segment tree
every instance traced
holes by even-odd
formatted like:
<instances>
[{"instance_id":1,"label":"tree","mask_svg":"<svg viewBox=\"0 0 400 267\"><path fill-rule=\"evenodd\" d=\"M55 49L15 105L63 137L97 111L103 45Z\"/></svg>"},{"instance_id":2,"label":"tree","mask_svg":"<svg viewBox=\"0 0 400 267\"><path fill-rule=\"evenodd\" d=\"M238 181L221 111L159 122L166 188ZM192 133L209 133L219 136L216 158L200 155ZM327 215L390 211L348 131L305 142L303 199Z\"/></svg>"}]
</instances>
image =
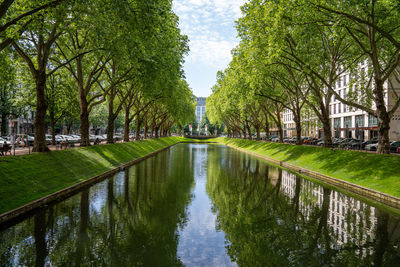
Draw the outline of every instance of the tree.
<instances>
[{"instance_id":1,"label":"tree","mask_svg":"<svg viewBox=\"0 0 400 267\"><path fill-rule=\"evenodd\" d=\"M8 123L8 117L14 113L13 108L13 102L12 100L15 88L15 82L16 78L15 67L12 63L12 60L10 51L6 51L3 51L0 55L0 114L1 123L0 130L0 135L2 136L7 135Z\"/></svg>"},{"instance_id":2,"label":"tree","mask_svg":"<svg viewBox=\"0 0 400 267\"><path fill-rule=\"evenodd\" d=\"M304 1L281 1L258 4L257 0L245 5L245 16L239 20L239 35L256 51L262 51L263 57L268 64L279 64L294 73L299 72L297 75L303 76L304 82L300 87L302 93L296 94L311 108L322 123L324 132L324 144L327 148L332 146L332 138L330 117L330 101L333 94L329 87L333 88L338 78L360 59L354 53L353 42L344 29L333 28L334 22L322 14L314 12ZM287 89L287 83L283 84L279 82Z\"/></svg>"},{"instance_id":3,"label":"tree","mask_svg":"<svg viewBox=\"0 0 400 267\"><path fill-rule=\"evenodd\" d=\"M378 121L379 140L377 153L390 153L389 137L390 123L392 117L400 105L400 98L399 89L396 84L400 81L399 71L400 61L400 29L398 26L400 23L400 15L398 5L398 1L392 0L386 1L365 0L361 1L333 1L329 3L320 1L311 1L313 9L324 14L328 17L337 22L337 27L346 31L358 47L358 58L369 58L368 64L371 69L368 78L360 88L366 96L374 101L374 108L369 101L363 103L360 99L353 100L341 96L335 92L331 86L327 85L331 92L342 102L365 111L377 117ZM393 103L388 106L385 102L388 94L392 94Z\"/></svg>"},{"instance_id":4,"label":"tree","mask_svg":"<svg viewBox=\"0 0 400 267\"><path fill-rule=\"evenodd\" d=\"M48 116L50 121L50 125L52 137L52 144L55 145L56 124L72 117L76 114L77 109L79 106L78 98L69 78L68 73L64 71L65 72L54 74L49 77L47 86L46 87L46 93L48 105Z\"/></svg>"},{"instance_id":5,"label":"tree","mask_svg":"<svg viewBox=\"0 0 400 267\"><path fill-rule=\"evenodd\" d=\"M58 5L65 0L41 1L32 1L26 0L20 1L10 0L3 0L0 6L0 51L2 50L11 44L13 40L19 38L21 34L25 31L26 27L33 21L32 16L37 13L43 10L54 8Z\"/></svg>"},{"instance_id":6,"label":"tree","mask_svg":"<svg viewBox=\"0 0 400 267\"><path fill-rule=\"evenodd\" d=\"M68 5L59 5L51 12L41 12L35 16L34 23L30 24L20 40L13 40L12 44L15 50L25 62L29 69L36 88L36 113L34 122L35 132L35 137L33 151L38 152L49 151L45 139L46 127L45 118L48 105L46 99L45 91L47 78L57 70L61 65L49 70L49 58L54 48L55 41L62 35L64 26L69 22L67 14Z\"/></svg>"}]
</instances>

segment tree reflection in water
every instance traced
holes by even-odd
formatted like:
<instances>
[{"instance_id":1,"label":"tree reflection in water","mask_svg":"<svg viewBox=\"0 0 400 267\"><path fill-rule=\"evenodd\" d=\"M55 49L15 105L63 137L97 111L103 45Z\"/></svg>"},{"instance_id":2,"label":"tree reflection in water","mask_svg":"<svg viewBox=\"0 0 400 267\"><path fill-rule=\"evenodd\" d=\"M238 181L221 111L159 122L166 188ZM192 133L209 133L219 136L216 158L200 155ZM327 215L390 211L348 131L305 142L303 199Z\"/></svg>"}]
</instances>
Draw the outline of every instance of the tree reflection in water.
<instances>
[{"instance_id":1,"label":"tree reflection in water","mask_svg":"<svg viewBox=\"0 0 400 267\"><path fill-rule=\"evenodd\" d=\"M278 168L270 166L251 156L229 149L221 149L218 153L210 154L208 160L208 172L207 191L213 203L213 210L218 216L218 228L224 231L229 242L227 249L232 260L237 262L239 266L394 266L398 266L400 261L399 243L400 233L398 218L343 194L321 186Z\"/></svg>"},{"instance_id":2,"label":"tree reflection in water","mask_svg":"<svg viewBox=\"0 0 400 267\"><path fill-rule=\"evenodd\" d=\"M190 191L193 184L193 174L189 165L184 167L171 162L182 162L185 158L189 158L189 150L182 150L180 154L167 151L156 156L120 173L114 177L84 190L79 194L48 209L41 210L32 217L10 228L0 232L0 266L44 266L48 265L59 266L71 265L80 266L177 266L183 265L177 256L178 234L178 229L184 225L186 218L186 206L192 200Z\"/></svg>"},{"instance_id":3,"label":"tree reflection in water","mask_svg":"<svg viewBox=\"0 0 400 267\"><path fill-rule=\"evenodd\" d=\"M399 218L332 189L326 188L278 168L272 167L253 157L223 146L216 145L209 149L203 149L209 145L186 145L182 144L148 159L137 165L121 172L114 177L83 190L79 194L48 208L39 210L31 217L0 232L0 266L68 266L179 266L183 264L177 255L179 234L186 224L188 206L191 201L194 183L194 169L200 173L203 180L195 185L204 184L207 178L206 190L212 202L212 210L217 216L216 229L225 232L226 242L219 245L205 243L209 247L219 247L224 254L224 244L231 260L242 266L399 266L400 244ZM196 215L214 219L198 210L192 210ZM195 168L196 157L200 157L205 160ZM189 233L188 238L202 238L196 233ZM207 231L194 227L196 231L211 232L207 221ZM202 255L203 260L211 262L210 255ZM208 213L209 199L205 199ZM199 253L206 251L199 248Z\"/></svg>"}]
</instances>

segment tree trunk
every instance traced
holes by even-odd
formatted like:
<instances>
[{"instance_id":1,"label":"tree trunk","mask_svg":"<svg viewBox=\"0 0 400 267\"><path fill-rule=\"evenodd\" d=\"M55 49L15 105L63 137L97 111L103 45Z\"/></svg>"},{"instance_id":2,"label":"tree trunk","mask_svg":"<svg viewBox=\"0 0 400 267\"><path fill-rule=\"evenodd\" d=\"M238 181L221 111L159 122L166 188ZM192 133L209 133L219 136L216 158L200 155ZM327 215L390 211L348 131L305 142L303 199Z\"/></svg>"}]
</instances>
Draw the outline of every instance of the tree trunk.
<instances>
[{"instance_id":1,"label":"tree trunk","mask_svg":"<svg viewBox=\"0 0 400 267\"><path fill-rule=\"evenodd\" d=\"M281 123L278 123L277 128L278 126L279 138L279 142L282 143L283 143L283 133L284 135L283 130L283 128Z\"/></svg>"},{"instance_id":2,"label":"tree trunk","mask_svg":"<svg viewBox=\"0 0 400 267\"><path fill-rule=\"evenodd\" d=\"M1 120L1 124L0 129L1 127L0 133L1 131L1 136L3 136L7 135L7 122L8 109L6 106L8 101L7 100L7 96L8 92L7 92L5 87L3 87L2 89L1 87L0 98L0 102Z\"/></svg>"},{"instance_id":3,"label":"tree trunk","mask_svg":"<svg viewBox=\"0 0 400 267\"><path fill-rule=\"evenodd\" d=\"M382 154L389 154L390 152L389 134L390 126L390 119L387 113L386 112L385 116L381 116L378 120L378 134L379 132L378 139L378 144L377 153ZM381 118L384 117L383 119Z\"/></svg>"},{"instance_id":4,"label":"tree trunk","mask_svg":"<svg viewBox=\"0 0 400 267\"><path fill-rule=\"evenodd\" d=\"M387 249L389 242L390 244L390 239L388 229L389 219L389 215L386 213L379 210L377 210L377 214L376 215L377 219L376 234L376 242L375 240L373 259L374 266L382 266L384 254Z\"/></svg>"},{"instance_id":5,"label":"tree trunk","mask_svg":"<svg viewBox=\"0 0 400 267\"><path fill-rule=\"evenodd\" d=\"M269 122L268 115L267 113L265 116L265 128L266 140L269 140L270 136L270 126Z\"/></svg>"},{"instance_id":6,"label":"tree trunk","mask_svg":"<svg viewBox=\"0 0 400 267\"><path fill-rule=\"evenodd\" d=\"M147 139L148 137L148 132L147 134L148 130L148 125L147 116L144 121L144 139Z\"/></svg>"},{"instance_id":7,"label":"tree trunk","mask_svg":"<svg viewBox=\"0 0 400 267\"><path fill-rule=\"evenodd\" d=\"M248 139L251 140L252 140L252 136L251 127L247 126L246 126L248 133Z\"/></svg>"},{"instance_id":8,"label":"tree trunk","mask_svg":"<svg viewBox=\"0 0 400 267\"><path fill-rule=\"evenodd\" d=\"M257 126L256 130L257 136L257 141L260 141L261 139L260 130L260 126Z\"/></svg>"},{"instance_id":9,"label":"tree trunk","mask_svg":"<svg viewBox=\"0 0 400 267\"><path fill-rule=\"evenodd\" d=\"M135 140L140 140L140 132L142 121L142 120L138 118L137 121L136 129L136 133Z\"/></svg>"},{"instance_id":10,"label":"tree trunk","mask_svg":"<svg viewBox=\"0 0 400 267\"><path fill-rule=\"evenodd\" d=\"M159 138L159 127L156 127L155 130L155 138Z\"/></svg>"},{"instance_id":11,"label":"tree trunk","mask_svg":"<svg viewBox=\"0 0 400 267\"><path fill-rule=\"evenodd\" d=\"M302 145L301 134L301 121L299 113L297 114L292 114L294 115L294 119L296 127L296 145Z\"/></svg>"},{"instance_id":12,"label":"tree trunk","mask_svg":"<svg viewBox=\"0 0 400 267\"><path fill-rule=\"evenodd\" d=\"M40 71L38 75L36 83L36 111L34 123L35 130L35 134L33 152L44 152L49 151L47 146L45 137L46 131L46 118L47 104L45 96L46 76L45 71Z\"/></svg>"},{"instance_id":13,"label":"tree trunk","mask_svg":"<svg viewBox=\"0 0 400 267\"><path fill-rule=\"evenodd\" d=\"M84 91L79 90L80 96L80 125L81 141L80 146L90 146L89 133L89 117L88 104L86 99L86 95L82 92Z\"/></svg>"},{"instance_id":14,"label":"tree trunk","mask_svg":"<svg viewBox=\"0 0 400 267\"><path fill-rule=\"evenodd\" d=\"M382 154L389 154L390 152L389 134L390 126L390 118L386 108L384 96L383 82L379 80L375 80L375 88L374 90L377 115L378 123L378 144L377 153Z\"/></svg>"},{"instance_id":15,"label":"tree trunk","mask_svg":"<svg viewBox=\"0 0 400 267\"><path fill-rule=\"evenodd\" d=\"M124 128L124 142L128 142L130 141L129 138L130 129L128 128L130 128L130 124L129 111L125 109L125 113Z\"/></svg>"},{"instance_id":16,"label":"tree trunk","mask_svg":"<svg viewBox=\"0 0 400 267\"><path fill-rule=\"evenodd\" d=\"M4 111L1 115L1 136L3 136L7 135L7 115Z\"/></svg>"},{"instance_id":17,"label":"tree trunk","mask_svg":"<svg viewBox=\"0 0 400 267\"><path fill-rule=\"evenodd\" d=\"M52 145L56 145L55 136L55 125L54 112L51 112L50 115L51 130L52 138Z\"/></svg>"},{"instance_id":18,"label":"tree trunk","mask_svg":"<svg viewBox=\"0 0 400 267\"><path fill-rule=\"evenodd\" d=\"M114 121L116 117L114 115L114 94L114 90L111 90L110 97L108 105L108 111L107 130L107 143L110 144L114 143L114 137L113 139L114 131Z\"/></svg>"},{"instance_id":19,"label":"tree trunk","mask_svg":"<svg viewBox=\"0 0 400 267\"><path fill-rule=\"evenodd\" d=\"M333 147L332 146L332 134L330 122L329 117L325 117L322 121L324 132L324 147L329 148Z\"/></svg>"},{"instance_id":20,"label":"tree trunk","mask_svg":"<svg viewBox=\"0 0 400 267\"><path fill-rule=\"evenodd\" d=\"M113 139L114 131L114 120L109 116L107 123L107 127L106 131L107 135L107 143L110 144L114 143L114 137Z\"/></svg>"},{"instance_id":21,"label":"tree trunk","mask_svg":"<svg viewBox=\"0 0 400 267\"><path fill-rule=\"evenodd\" d=\"M34 238L35 242L36 258L35 266L45 266L45 260L47 256L48 252L48 250L46 240L46 213L44 209L40 209L36 214L34 217Z\"/></svg>"},{"instance_id":22,"label":"tree trunk","mask_svg":"<svg viewBox=\"0 0 400 267\"><path fill-rule=\"evenodd\" d=\"M85 189L81 194L80 212L79 233L77 237L76 251L75 260L75 265L79 267L82 263L83 258L84 259L85 252L87 248L88 236L87 230L89 223L89 189Z\"/></svg>"}]
</instances>

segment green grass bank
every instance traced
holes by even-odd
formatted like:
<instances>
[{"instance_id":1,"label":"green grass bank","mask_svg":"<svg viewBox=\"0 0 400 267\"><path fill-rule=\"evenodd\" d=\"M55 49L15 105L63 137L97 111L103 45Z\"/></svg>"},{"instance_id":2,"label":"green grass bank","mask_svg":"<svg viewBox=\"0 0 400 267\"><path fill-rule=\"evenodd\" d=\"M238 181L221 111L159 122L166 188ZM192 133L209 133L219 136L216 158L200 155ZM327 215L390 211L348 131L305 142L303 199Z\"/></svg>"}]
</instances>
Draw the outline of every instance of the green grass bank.
<instances>
[{"instance_id":1,"label":"green grass bank","mask_svg":"<svg viewBox=\"0 0 400 267\"><path fill-rule=\"evenodd\" d=\"M0 157L0 214L23 205L32 201L60 190L105 172L136 159L147 155L153 152L182 141L195 141L184 138L178 137L168 137L155 139L107 145L95 146L43 153L13 157Z\"/></svg>"},{"instance_id":2,"label":"green grass bank","mask_svg":"<svg viewBox=\"0 0 400 267\"><path fill-rule=\"evenodd\" d=\"M357 151L350 151L335 149L329 149L321 147L303 146L299 146L287 144L271 143L239 139L223 138L217 138L212 140L221 143L253 152L277 160L284 161L293 165L310 170L359 185L395 196L400 198L400 156L394 155L382 155Z\"/></svg>"}]
</instances>

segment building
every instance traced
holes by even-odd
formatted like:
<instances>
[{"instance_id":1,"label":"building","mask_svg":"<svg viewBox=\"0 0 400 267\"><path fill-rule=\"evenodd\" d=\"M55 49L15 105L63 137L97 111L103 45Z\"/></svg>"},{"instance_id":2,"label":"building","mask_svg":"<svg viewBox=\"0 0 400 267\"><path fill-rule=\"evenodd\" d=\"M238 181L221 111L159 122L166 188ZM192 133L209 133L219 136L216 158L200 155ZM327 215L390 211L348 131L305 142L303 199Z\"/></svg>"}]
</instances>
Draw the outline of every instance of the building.
<instances>
[{"instance_id":1,"label":"building","mask_svg":"<svg viewBox=\"0 0 400 267\"><path fill-rule=\"evenodd\" d=\"M318 119L309 107L304 106L302 110L301 117L301 129L302 127L301 136L319 137ZM283 129L284 133L284 137L296 137L296 125L293 118L293 114L291 110L285 109L282 113Z\"/></svg>"},{"instance_id":2,"label":"building","mask_svg":"<svg viewBox=\"0 0 400 267\"><path fill-rule=\"evenodd\" d=\"M378 136L378 123L377 118L362 110L343 104L333 96L330 102L330 114L332 129L332 134L334 137L353 138L364 140L368 140ZM343 98L350 92L350 83L351 77L349 73L345 73L339 77L334 88L337 93ZM397 110L392 119L390 125L389 140L400 140L400 110ZM391 79L390 83L386 82L384 86L387 92L385 98L386 106L392 107L395 97L392 93L388 93L389 89L389 86L395 86L395 88L399 88L395 79ZM366 60L359 64L361 76L368 71L368 61ZM374 103L371 108L375 108Z\"/></svg>"},{"instance_id":3,"label":"building","mask_svg":"<svg viewBox=\"0 0 400 267\"><path fill-rule=\"evenodd\" d=\"M6 134L10 136L16 134L33 134L34 132L34 127L33 125L35 113L31 109L27 108L24 113L18 116L8 116L7 119L8 129ZM0 124L1 122L1 117L0 119Z\"/></svg>"},{"instance_id":4,"label":"building","mask_svg":"<svg viewBox=\"0 0 400 267\"><path fill-rule=\"evenodd\" d=\"M378 122L376 117L362 110L343 104L333 95L330 101L330 113L332 137L352 138L364 140L368 140L378 136ZM342 74L337 80L334 89L343 99L349 94L351 86L360 86L354 81L363 77L363 74L368 72L368 61L366 60L359 64L360 73L359 77L353 77L347 72ZM302 117L302 136L322 137L323 135L321 126L316 116L308 114ZM282 114L285 136L290 137L296 136L295 127L291 110L285 110ZM396 141L400 140L400 109L398 109L392 118L390 125L389 139ZM400 88L400 86L396 79L392 79L384 84L387 92L385 97L386 105L390 107L394 104L395 95L389 91L389 86L396 88ZM371 107L375 109L374 102Z\"/></svg>"},{"instance_id":5,"label":"building","mask_svg":"<svg viewBox=\"0 0 400 267\"><path fill-rule=\"evenodd\" d=\"M196 100L197 103L196 108L196 121L199 123L205 115L206 111L206 97L197 97Z\"/></svg>"},{"instance_id":6,"label":"building","mask_svg":"<svg viewBox=\"0 0 400 267\"><path fill-rule=\"evenodd\" d=\"M364 256L373 252L366 246L375 239L375 235L377 228L378 221L375 208L364 203L354 198L345 195L337 191L332 190L327 196L329 197L329 206L327 212L327 224L334 242L331 244L333 249L339 249L345 247L347 242L351 241L360 245L359 251ZM305 179L300 184L299 210L303 215L306 221L310 220L312 210L316 207L321 210L324 200L324 188ZM285 171L282 172L281 192L291 200L295 198L296 183L300 182L296 175Z\"/></svg>"}]
</instances>

